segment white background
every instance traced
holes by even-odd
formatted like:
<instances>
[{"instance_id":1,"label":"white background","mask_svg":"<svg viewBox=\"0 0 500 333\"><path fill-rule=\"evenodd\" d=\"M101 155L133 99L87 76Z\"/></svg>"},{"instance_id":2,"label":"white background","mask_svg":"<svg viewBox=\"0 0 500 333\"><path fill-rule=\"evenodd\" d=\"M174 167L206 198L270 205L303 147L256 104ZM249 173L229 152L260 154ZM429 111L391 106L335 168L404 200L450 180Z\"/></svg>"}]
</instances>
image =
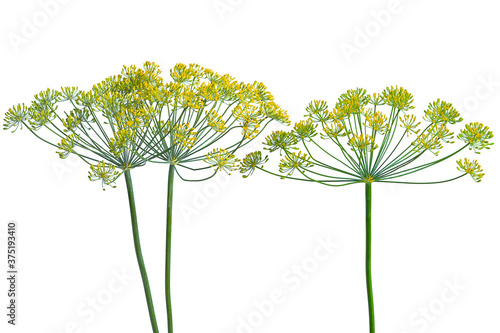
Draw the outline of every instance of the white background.
<instances>
[{"instance_id":1,"label":"white background","mask_svg":"<svg viewBox=\"0 0 500 333\"><path fill-rule=\"evenodd\" d=\"M0 109L4 112L14 104L31 101L33 95L44 89L70 85L85 89L109 75L118 74L123 65L141 65L147 60L158 62L165 74L178 62L194 62L245 82L262 81L295 122L301 118L310 99L325 99L333 106L340 93L359 86L378 93L389 85L401 85L413 93L419 118L429 102L439 97L457 106L466 120L454 128L457 133L465 122L481 121L499 134L500 76L498 37L500 22L494 1L431 1L427 0L299 1L231 0L161 1L27 0L0 4L1 40ZM247 180L238 175L198 184L175 181L172 280L175 330L179 332L247 333L254 332L369 332L364 274L364 210L362 185L334 188L305 184L257 173ZM6 325L6 280L0 282L1 332L67 333L72 332L150 332L150 325L133 247L124 178L119 179L117 188L102 191L100 184L89 182L84 164L60 160L54 150L25 131L1 131L1 251L5 254L5 232L7 220L19 221L19 290L18 327ZM499 159L496 145L491 150L477 156L487 175L478 185L469 176L448 184L425 186L375 184L373 191L373 277L377 331L391 333L438 332L498 332L500 227L498 215ZM166 332L163 278L166 183L167 168L149 165L133 172L142 242L161 332ZM341 245L316 267L310 266L318 240L330 237ZM458 175L453 161L440 165L437 174L423 174L421 180ZM304 264L311 273L293 290L290 268ZM281 304L267 305L273 290L282 291ZM454 294L446 284L455 280L467 288ZM418 312L430 307L431 318L425 320ZM114 276L124 272L130 278L122 284ZM88 306L91 299L96 297L100 312ZM349 47L357 52L347 55L341 48ZM266 311L259 310L255 303L267 304Z\"/></svg>"}]
</instances>

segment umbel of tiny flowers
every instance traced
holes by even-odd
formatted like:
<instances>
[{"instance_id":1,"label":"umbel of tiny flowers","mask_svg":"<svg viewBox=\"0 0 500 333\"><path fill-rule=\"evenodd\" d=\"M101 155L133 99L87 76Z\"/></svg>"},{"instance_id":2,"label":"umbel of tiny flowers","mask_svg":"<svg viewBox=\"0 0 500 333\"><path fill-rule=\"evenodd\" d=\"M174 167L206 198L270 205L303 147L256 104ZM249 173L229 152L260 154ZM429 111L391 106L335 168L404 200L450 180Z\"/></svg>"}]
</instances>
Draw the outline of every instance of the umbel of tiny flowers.
<instances>
[{"instance_id":1,"label":"umbel of tiny flowers","mask_svg":"<svg viewBox=\"0 0 500 333\"><path fill-rule=\"evenodd\" d=\"M173 323L170 281L173 196L173 187L175 175L186 181L203 181L214 177L219 170L229 174L240 167L239 160L235 155L236 151L249 143L272 121L277 121L286 125L290 124L286 111L282 110L274 101L273 97L262 83L256 81L250 84L237 81L228 74L222 75L196 64L177 64L170 72L172 81L166 84L164 106L159 118L155 125L157 134L150 144L152 153L155 157L152 162L169 164L167 191L167 201L165 283L168 324L168 332L173 333ZM201 172L202 176L192 177L196 172Z\"/></svg>"},{"instance_id":2,"label":"umbel of tiny flowers","mask_svg":"<svg viewBox=\"0 0 500 333\"><path fill-rule=\"evenodd\" d=\"M30 106L20 104L9 109L5 117L4 129L26 128L41 140L57 148L60 158L66 158L73 153L90 165L89 180L102 180L103 185L113 186L120 174L125 174L132 220L135 249L143 281L153 332L158 331L147 275L141 252L134 196L130 170L149 162L169 164L167 218L165 280L168 326L169 332L173 331L170 282L172 212L174 175L178 174L182 180L199 181L211 178L219 171L230 172L239 168L239 162L234 153L252 140L273 120L289 125L288 115L274 101L273 97L261 82L250 84L237 81L229 75L221 75L195 64L190 65L178 64L170 71L172 81L164 84L158 65L146 61L142 70L134 66L124 67L120 75L110 77L92 87L91 91L83 92L74 87L64 87L59 91L49 89L38 94ZM194 172L204 170L209 173L200 179L186 179L179 174L179 168ZM62 115L56 111L60 106L67 108ZM38 135L37 131L43 128L48 136ZM217 141L218 147L212 147Z\"/></svg>"},{"instance_id":3,"label":"umbel of tiny flowers","mask_svg":"<svg viewBox=\"0 0 500 333\"><path fill-rule=\"evenodd\" d=\"M365 183L366 225L366 256L365 261L370 333L375 332L375 324L371 272L371 221L372 183L436 184L455 180L469 174L478 183L485 174L476 160L462 159L457 161L459 174L449 179L421 182L399 180L400 178L432 167L458 154L468 147L472 152L479 154L481 150L490 148L493 135L487 126L476 122L465 125L456 137L463 142L458 148L442 157L438 157L439 152L444 146L453 144L454 133L448 129L462 121L459 112L449 103L439 99L429 104L423 115L426 124L420 127L421 122L409 111L414 109L412 94L400 87L388 87L382 93L369 95L361 88L350 90L340 96L334 108L330 109L325 101L314 100L306 108L306 119L296 123L291 131L274 131L265 138L264 148L270 152L279 151L282 157L279 166L279 173L266 170L263 165L269 159L259 151L248 154L242 161L240 171L247 176L257 169L284 178L317 183L332 187L337 187L360 183ZM430 152L433 157L429 162L419 162L419 158Z\"/></svg>"},{"instance_id":4,"label":"umbel of tiny flowers","mask_svg":"<svg viewBox=\"0 0 500 333\"><path fill-rule=\"evenodd\" d=\"M150 141L156 134L155 120L159 115L163 93L163 84L158 66L147 61L142 69L132 66L124 67L119 75L111 76L96 84L88 91L82 91L75 87L63 87L59 90L48 89L36 94L30 106L19 104L8 110L5 116L4 129L27 129L38 138L56 148L60 158L66 158L73 153L91 166L88 177L91 181L100 180L104 189L105 184L114 187L114 183L121 174L125 174L133 232L134 245L142 280L153 332L158 330L147 273L142 255L132 181L130 170L145 164L147 160L154 157L151 153Z\"/></svg>"}]
</instances>

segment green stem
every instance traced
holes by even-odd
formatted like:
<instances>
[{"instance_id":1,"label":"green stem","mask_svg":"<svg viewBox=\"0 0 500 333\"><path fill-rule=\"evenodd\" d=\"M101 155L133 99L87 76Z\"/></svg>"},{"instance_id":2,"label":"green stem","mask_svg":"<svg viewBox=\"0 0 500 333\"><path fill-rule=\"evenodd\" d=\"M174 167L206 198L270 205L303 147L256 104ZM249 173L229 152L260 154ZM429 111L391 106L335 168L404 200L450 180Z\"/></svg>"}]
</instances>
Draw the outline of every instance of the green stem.
<instances>
[{"instance_id":1,"label":"green stem","mask_svg":"<svg viewBox=\"0 0 500 333\"><path fill-rule=\"evenodd\" d=\"M172 214L173 192L173 184L175 172L175 166L171 163L169 167L168 182L167 211L167 220L166 243L166 252L165 275L165 281L166 303L167 310L168 328L168 333L173 333L172 308L171 301L170 280L171 256L171 246L172 224Z\"/></svg>"},{"instance_id":2,"label":"green stem","mask_svg":"<svg viewBox=\"0 0 500 333\"><path fill-rule=\"evenodd\" d=\"M156 320L152 297L146 270L142 254L137 221L137 217L135 203L134 195L130 170L125 170L125 176L126 182L129 201L130 211L131 216L134 244L137 259L140 271L149 312L150 319L152 328L154 333L158 333L159 332Z\"/></svg>"},{"instance_id":3,"label":"green stem","mask_svg":"<svg viewBox=\"0 0 500 333\"><path fill-rule=\"evenodd\" d=\"M366 266L366 280L368 301L370 333L375 333L375 321L374 312L373 291L372 287L371 266L371 214L372 196L371 183L366 182L365 185L366 214L366 260L365 258Z\"/></svg>"}]
</instances>

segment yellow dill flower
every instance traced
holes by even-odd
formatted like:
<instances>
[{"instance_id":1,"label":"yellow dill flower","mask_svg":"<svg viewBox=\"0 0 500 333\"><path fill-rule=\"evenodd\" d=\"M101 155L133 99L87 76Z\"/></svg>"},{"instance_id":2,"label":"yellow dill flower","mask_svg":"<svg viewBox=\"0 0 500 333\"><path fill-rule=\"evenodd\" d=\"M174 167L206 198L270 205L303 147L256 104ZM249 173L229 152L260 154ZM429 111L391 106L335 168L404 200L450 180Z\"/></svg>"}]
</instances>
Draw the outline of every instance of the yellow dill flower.
<instances>
[{"instance_id":1,"label":"yellow dill flower","mask_svg":"<svg viewBox=\"0 0 500 333\"><path fill-rule=\"evenodd\" d=\"M317 135L316 130L317 124L314 124L312 120L308 119L309 120L303 120L297 123L295 123L292 133L296 136L297 140L300 140L309 139Z\"/></svg>"},{"instance_id":2,"label":"yellow dill flower","mask_svg":"<svg viewBox=\"0 0 500 333\"><path fill-rule=\"evenodd\" d=\"M280 107L273 101L265 101L267 102L260 103L260 112L271 119L277 120L279 122L286 125L290 125L290 121L287 112Z\"/></svg>"},{"instance_id":3,"label":"yellow dill flower","mask_svg":"<svg viewBox=\"0 0 500 333\"><path fill-rule=\"evenodd\" d=\"M149 105L150 106L142 106L138 107L130 106L122 106L119 111L114 113L112 118L114 119L115 123L119 129L123 129L127 128L135 131L138 130L142 130L149 125L151 121L157 114L157 110L153 106Z\"/></svg>"},{"instance_id":4,"label":"yellow dill flower","mask_svg":"<svg viewBox=\"0 0 500 333\"><path fill-rule=\"evenodd\" d=\"M246 155L241 164L240 171L240 173L248 173L247 175L243 175L244 178L246 178L252 174L256 167L262 165L268 161L268 156L265 156L264 160L262 157L262 153L258 151L250 153Z\"/></svg>"},{"instance_id":5,"label":"yellow dill flower","mask_svg":"<svg viewBox=\"0 0 500 333\"><path fill-rule=\"evenodd\" d=\"M92 106L95 101L95 95L93 91L91 90L86 92L81 92L81 94L79 94L75 102L78 106L92 107Z\"/></svg>"},{"instance_id":6,"label":"yellow dill flower","mask_svg":"<svg viewBox=\"0 0 500 333\"><path fill-rule=\"evenodd\" d=\"M396 87L391 86L386 88L382 93L382 97L384 104L394 107L398 110L407 111L414 108L413 104L413 98L412 94L405 89L401 87L396 86Z\"/></svg>"},{"instance_id":7,"label":"yellow dill flower","mask_svg":"<svg viewBox=\"0 0 500 333\"><path fill-rule=\"evenodd\" d=\"M373 93L372 95L368 95L368 100L369 104L371 104L375 106L384 105L385 103L385 102L381 94L377 93Z\"/></svg>"},{"instance_id":8,"label":"yellow dill flower","mask_svg":"<svg viewBox=\"0 0 500 333\"><path fill-rule=\"evenodd\" d=\"M21 130L23 123L29 120L29 108L23 103L12 107L6 112L4 120L5 122L3 126L4 130L10 129L10 128L14 127L13 133L21 126Z\"/></svg>"},{"instance_id":9,"label":"yellow dill flower","mask_svg":"<svg viewBox=\"0 0 500 333\"><path fill-rule=\"evenodd\" d=\"M452 141L454 133L449 131L445 123L439 125L437 124L432 125L429 129L429 133L435 137L446 143L454 143L454 141Z\"/></svg>"},{"instance_id":10,"label":"yellow dill flower","mask_svg":"<svg viewBox=\"0 0 500 333\"><path fill-rule=\"evenodd\" d=\"M102 187L105 191L104 185L108 185L114 188L116 187L114 183L121 173L115 170L115 166L110 163L105 163L104 161L100 161L97 165L91 165L88 177L90 181L102 180Z\"/></svg>"},{"instance_id":11,"label":"yellow dill flower","mask_svg":"<svg viewBox=\"0 0 500 333\"><path fill-rule=\"evenodd\" d=\"M236 93L237 99L242 102L246 103L250 103L259 102L260 98L258 90L254 87L254 85L241 82L240 81L238 90Z\"/></svg>"},{"instance_id":12,"label":"yellow dill flower","mask_svg":"<svg viewBox=\"0 0 500 333\"><path fill-rule=\"evenodd\" d=\"M79 125L83 122L92 122L90 121L89 120L90 114L88 110L84 109L79 109L75 108L74 110L70 111L69 115L65 118L61 119L62 123L65 128L64 131L66 132L70 131L72 132L76 130Z\"/></svg>"},{"instance_id":13,"label":"yellow dill flower","mask_svg":"<svg viewBox=\"0 0 500 333\"><path fill-rule=\"evenodd\" d=\"M232 111L232 115L239 121L242 128L242 134L245 139L251 139L255 137L257 133L264 116L261 109L254 105L247 103L239 103Z\"/></svg>"},{"instance_id":14,"label":"yellow dill flower","mask_svg":"<svg viewBox=\"0 0 500 333\"><path fill-rule=\"evenodd\" d=\"M209 110L211 111L206 111L206 115L208 123L208 127L209 126L214 130L218 132L223 132L226 128L225 122L224 121L221 116L217 115L217 110L213 109Z\"/></svg>"},{"instance_id":15,"label":"yellow dill flower","mask_svg":"<svg viewBox=\"0 0 500 333\"><path fill-rule=\"evenodd\" d=\"M74 148L77 142L80 138L80 134L71 134L67 136L68 137L62 139L60 143L57 144L57 145L61 151L56 153L58 153L60 158L64 159L68 157L70 153L74 152L73 148Z\"/></svg>"},{"instance_id":16,"label":"yellow dill flower","mask_svg":"<svg viewBox=\"0 0 500 333\"><path fill-rule=\"evenodd\" d=\"M457 169L462 172L465 172L466 174L470 174L474 181L479 183L484 175L483 171L477 161L478 160L468 160L466 157L463 162L461 159L457 161L458 166Z\"/></svg>"},{"instance_id":17,"label":"yellow dill flower","mask_svg":"<svg viewBox=\"0 0 500 333\"><path fill-rule=\"evenodd\" d=\"M174 66L174 68L170 70L170 75L175 82L182 83L189 83L195 81L201 77L204 73L204 69L200 66L196 64L191 64L187 66L181 63L179 63Z\"/></svg>"},{"instance_id":18,"label":"yellow dill flower","mask_svg":"<svg viewBox=\"0 0 500 333\"><path fill-rule=\"evenodd\" d=\"M31 106L28 108L29 112L29 122L34 131L39 129L56 118L56 115L54 111L57 108L54 106L58 99L60 93L54 90L48 89L41 92L35 96L35 101L33 101Z\"/></svg>"},{"instance_id":19,"label":"yellow dill flower","mask_svg":"<svg viewBox=\"0 0 500 333\"><path fill-rule=\"evenodd\" d=\"M255 93L257 94L259 102L270 102L274 100L273 96L272 95L267 89L267 88L262 82L254 81L253 85Z\"/></svg>"},{"instance_id":20,"label":"yellow dill flower","mask_svg":"<svg viewBox=\"0 0 500 333\"><path fill-rule=\"evenodd\" d=\"M341 94L335 107L337 109L342 109L342 113L348 116L352 114L358 114L362 113L363 108L368 104L369 100L366 94L366 90L361 88L354 89L350 89L345 93Z\"/></svg>"},{"instance_id":21,"label":"yellow dill flower","mask_svg":"<svg viewBox=\"0 0 500 333\"><path fill-rule=\"evenodd\" d=\"M477 153L484 148L487 149L494 144L487 141L493 137L493 133L489 129L489 127L477 122L466 124L465 129L461 130L457 137L459 139L470 145L470 149Z\"/></svg>"},{"instance_id":22,"label":"yellow dill flower","mask_svg":"<svg viewBox=\"0 0 500 333\"><path fill-rule=\"evenodd\" d=\"M412 142L413 147L414 146L413 150L419 152L423 152L427 150L428 150L432 153L437 156L439 152L439 149L443 148L439 138L430 134L426 134L422 133L424 134L419 135L416 140Z\"/></svg>"},{"instance_id":23,"label":"yellow dill flower","mask_svg":"<svg viewBox=\"0 0 500 333\"><path fill-rule=\"evenodd\" d=\"M177 146L182 150L189 150L193 147L196 142L197 138L197 132L187 124L176 124L172 129L171 134L173 137L173 143Z\"/></svg>"},{"instance_id":24,"label":"yellow dill flower","mask_svg":"<svg viewBox=\"0 0 500 333\"><path fill-rule=\"evenodd\" d=\"M184 108L190 108L194 110L197 110L202 108L205 106L205 102L202 97L197 94L196 93L196 92L189 89L185 89L181 94L179 97L179 101L180 105Z\"/></svg>"},{"instance_id":25,"label":"yellow dill flower","mask_svg":"<svg viewBox=\"0 0 500 333\"><path fill-rule=\"evenodd\" d=\"M447 123L454 124L463 120L458 111L453 107L451 103L448 103L439 99L428 104L428 109L424 111L424 120L431 122L435 124Z\"/></svg>"},{"instance_id":26,"label":"yellow dill flower","mask_svg":"<svg viewBox=\"0 0 500 333\"><path fill-rule=\"evenodd\" d=\"M46 106L53 104L55 102L59 101L59 96L60 98L61 93L55 90L51 89L47 89L42 91L34 96L36 104L37 104L43 107Z\"/></svg>"},{"instance_id":27,"label":"yellow dill flower","mask_svg":"<svg viewBox=\"0 0 500 333\"><path fill-rule=\"evenodd\" d=\"M326 133L321 133L321 137L324 139L335 139L338 137L342 137L347 135L351 132L347 130L344 124L337 120L336 119L333 123L325 125L322 130Z\"/></svg>"},{"instance_id":28,"label":"yellow dill flower","mask_svg":"<svg viewBox=\"0 0 500 333\"><path fill-rule=\"evenodd\" d=\"M279 168L280 173L287 173L288 176L292 175L295 170L300 168L305 169L313 166L313 164L310 160L310 158L307 154L300 152L297 153L293 152L292 154L288 154L280 161Z\"/></svg>"},{"instance_id":29,"label":"yellow dill flower","mask_svg":"<svg viewBox=\"0 0 500 333\"><path fill-rule=\"evenodd\" d=\"M114 133L114 137L110 139L108 146L111 153L117 157L119 157L127 146L134 141L136 136L134 130L127 128L118 131Z\"/></svg>"},{"instance_id":30,"label":"yellow dill flower","mask_svg":"<svg viewBox=\"0 0 500 333\"><path fill-rule=\"evenodd\" d=\"M205 68L203 71L203 76L204 78L209 80L210 83L216 83L220 80L221 76L213 70Z\"/></svg>"},{"instance_id":31,"label":"yellow dill flower","mask_svg":"<svg viewBox=\"0 0 500 333\"><path fill-rule=\"evenodd\" d=\"M54 112L49 109L36 109L32 107L30 107L29 122L30 125L33 130L38 130L45 125L56 118L56 116Z\"/></svg>"},{"instance_id":32,"label":"yellow dill flower","mask_svg":"<svg viewBox=\"0 0 500 333\"><path fill-rule=\"evenodd\" d=\"M339 121L347 118L352 114L351 111L350 107L347 105L341 105L337 104L335 108L334 107L330 115L331 119L335 121Z\"/></svg>"},{"instance_id":33,"label":"yellow dill flower","mask_svg":"<svg viewBox=\"0 0 500 333\"><path fill-rule=\"evenodd\" d=\"M364 151L368 151L372 152L379 146L375 144L375 142L374 138L370 135L367 134L363 135L359 135L355 134L349 139L348 144L354 152L355 150Z\"/></svg>"},{"instance_id":34,"label":"yellow dill flower","mask_svg":"<svg viewBox=\"0 0 500 333\"><path fill-rule=\"evenodd\" d=\"M309 113L304 116L306 116L314 122L318 122L325 123L333 121L332 114L328 109L328 105L326 101L320 100L312 100L306 108L306 111Z\"/></svg>"},{"instance_id":35,"label":"yellow dill flower","mask_svg":"<svg viewBox=\"0 0 500 333\"><path fill-rule=\"evenodd\" d=\"M239 83L231 76L227 74L224 75L220 76L219 76L216 81L215 81L221 94L221 100L229 100L233 101L238 100L238 96L237 95L239 91L240 87L240 83Z\"/></svg>"},{"instance_id":36,"label":"yellow dill flower","mask_svg":"<svg viewBox=\"0 0 500 333\"><path fill-rule=\"evenodd\" d=\"M420 123L421 122L416 123L416 116L412 114L406 114L404 115L399 117L399 118L401 122L400 126L406 129L407 137L412 133L417 134L419 133L420 129L416 129Z\"/></svg>"},{"instance_id":37,"label":"yellow dill flower","mask_svg":"<svg viewBox=\"0 0 500 333\"><path fill-rule=\"evenodd\" d=\"M263 148L272 152L278 149L282 150L295 149L293 146L297 143L297 138L293 133L280 130L274 131L265 138L265 142L262 143L267 146Z\"/></svg>"},{"instance_id":38,"label":"yellow dill flower","mask_svg":"<svg viewBox=\"0 0 500 333\"><path fill-rule=\"evenodd\" d=\"M61 91L59 96L58 101L67 101L67 100L71 101L76 100L81 93L77 87L61 87Z\"/></svg>"},{"instance_id":39,"label":"yellow dill flower","mask_svg":"<svg viewBox=\"0 0 500 333\"><path fill-rule=\"evenodd\" d=\"M233 171L238 169L239 167L238 163L239 161L232 152L220 148L216 148L209 152L203 161L213 166L216 171L220 171L224 170L225 172L229 174Z\"/></svg>"},{"instance_id":40,"label":"yellow dill flower","mask_svg":"<svg viewBox=\"0 0 500 333\"><path fill-rule=\"evenodd\" d=\"M382 112L378 111L376 112L368 112L366 115L366 125L371 128L375 131L378 132L383 135L389 128L389 123L387 122L387 118Z\"/></svg>"},{"instance_id":41,"label":"yellow dill flower","mask_svg":"<svg viewBox=\"0 0 500 333\"><path fill-rule=\"evenodd\" d=\"M208 101L217 101L222 100L222 95L220 87L216 82L212 82L208 83L202 82L198 87L198 94L204 99Z\"/></svg>"}]
</instances>

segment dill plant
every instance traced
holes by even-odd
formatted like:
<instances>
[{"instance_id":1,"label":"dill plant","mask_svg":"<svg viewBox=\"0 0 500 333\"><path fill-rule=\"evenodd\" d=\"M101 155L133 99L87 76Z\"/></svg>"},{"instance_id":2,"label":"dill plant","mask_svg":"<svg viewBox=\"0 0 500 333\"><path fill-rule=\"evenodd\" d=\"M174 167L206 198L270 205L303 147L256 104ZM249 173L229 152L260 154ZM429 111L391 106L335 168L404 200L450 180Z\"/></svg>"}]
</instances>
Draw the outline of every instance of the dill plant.
<instances>
[{"instance_id":1,"label":"dill plant","mask_svg":"<svg viewBox=\"0 0 500 333\"><path fill-rule=\"evenodd\" d=\"M110 76L87 91L82 91L75 87L63 87L59 90L47 89L37 94L30 105L18 104L9 109L5 115L4 129L14 131L25 128L39 139L56 148L60 158L66 158L71 154L76 155L90 166L88 177L91 181L101 181L103 187L108 186L115 187L119 177L124 174L128 194L135 250L141 275L153 332L159 332L145 265L142 255L131 173L132 169L143 166L148 162L168 164L165 270L165 296L167 308L168 332L173 333L173 327L170 282L173 194L173 183L176 175L183 181L203 181L211 178L221 171L229 173L240 168L240 160L235 156L235 152L250 142L273 120L289 125L287 113L276 104L273 97L262 83L256 81L251 84L237 81L228 74L222 75L195 64L185 65L180 63L170 70L171 82L164 82L159 65L147 61L141 69L134 66L124 67L119 75ZM192 177L197 170L205 173L199 177ZM180 170L188 172L191 177L181 175Z\"/></svg>"},{"instance_id":2,"label":"dill plant","mask_svg":"<svg viewBox=\"0 0 500 333\"><path fill-rule=\"evenodd\" d=\"M437 184L452 181L470 175L474 181L480 182L484 175L483 170L476 160L464 158L457 161L458 175L447 179L418 182L403 178L448 160L468 148L478 155L482 149L489 149L493 134L486 125L476 122L465 125L455 137L463 143L458 148L442 157L438 157L440 151L447 145L453 144L454 134L449 128L463 120L456 108L450 103L438 99L429 104L423 115L424 126L411 111L414 107L412 94L402 87L388 87L382 93L368 94L365 89L357 88L340 95L334 107L330 109L326 101L318 100L311 101L306 110L306 119L296 123L291 131L278 130L273 132L264 139L264 149L274 152L279 151L282 157L279 163L279 172L273 172L263 166L269 159L259 151L250 153L243 159L240 171L247 177L257 169L282 178L315 183L332 187L340 187L359 183L365 186L366 253L365 258L366 282L369 316L370 333L375 333L375 322L371 267L371 231L372 183L383 183L414 184ZM421 163L423 154L431 155L431 161Z\"/></svg>"}]
</instances>

